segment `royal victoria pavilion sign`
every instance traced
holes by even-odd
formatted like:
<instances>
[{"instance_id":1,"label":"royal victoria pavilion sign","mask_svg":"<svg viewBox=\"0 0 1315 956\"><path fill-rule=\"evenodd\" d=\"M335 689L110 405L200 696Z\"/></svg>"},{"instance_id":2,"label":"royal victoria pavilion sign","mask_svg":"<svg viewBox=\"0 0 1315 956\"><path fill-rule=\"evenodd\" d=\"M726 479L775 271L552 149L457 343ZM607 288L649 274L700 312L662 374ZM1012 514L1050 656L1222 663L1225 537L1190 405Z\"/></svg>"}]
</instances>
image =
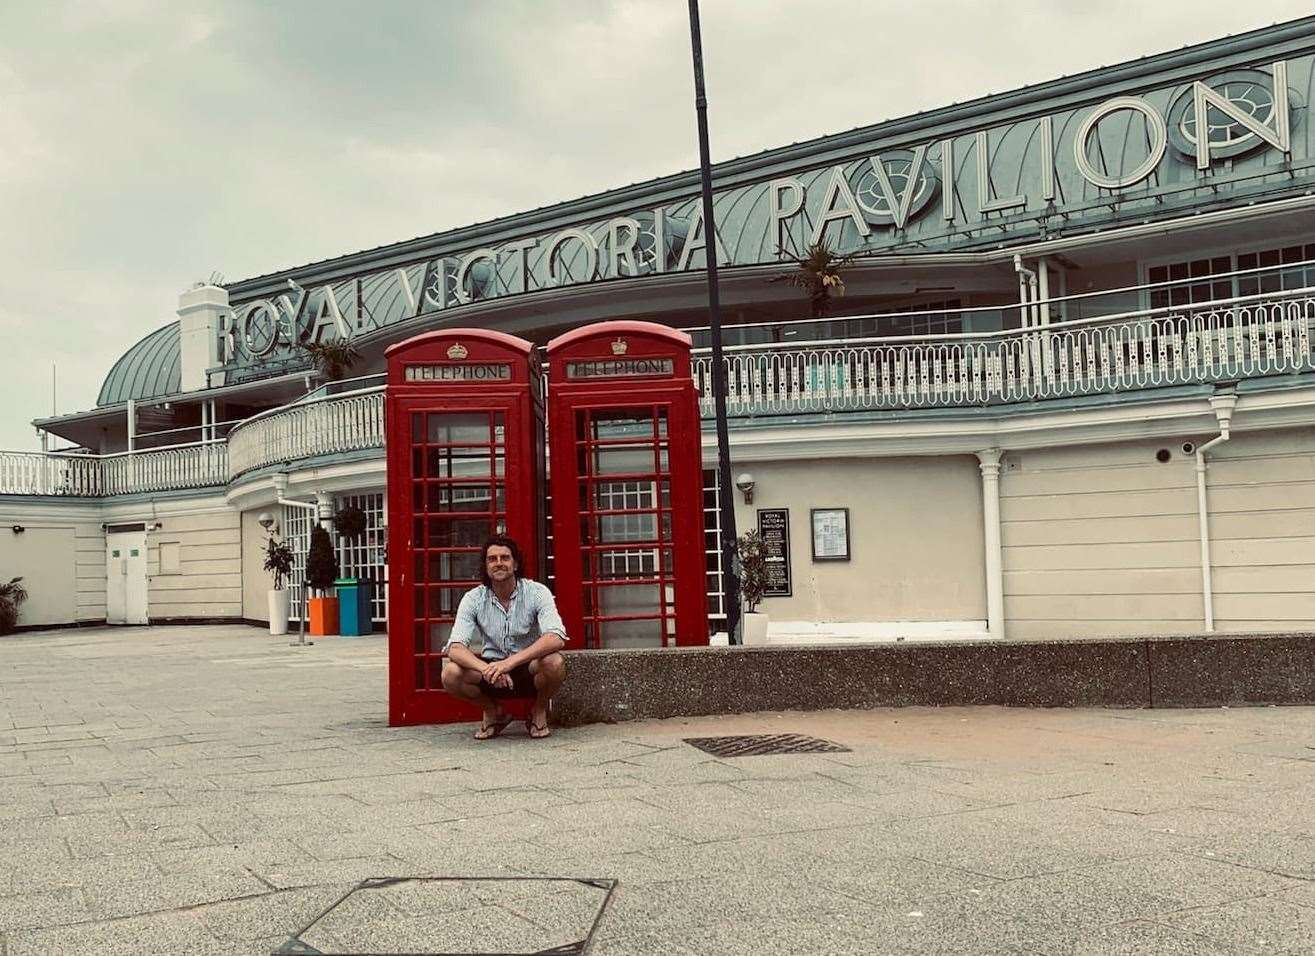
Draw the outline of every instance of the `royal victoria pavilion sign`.
<instances>
[{"instance_id":1,"label":"royal victoria pavilion sign","mask_svg":"<svg viewBox=\"0 0 1315 956\"><path fill-rule=\"evenodd\" d=\"M723 176L715 197L719 260L729 267L777 263L822 238L838 250L874 255L963 251L1183 212L1213 202L1306 189L1315 173L1309 124L1304 120L1315 56L1305 55L1212 72L1167 87L1102 96L1099 87L1080 103L999 125L961 129L931 116L919 135L916 120L874 128L870 144L846 145L842 156L829 156L827 140L785 155L805 155L796 169L768 167L769 175ZM288 353L296 341L351 337L419 316L479 301L610 279L661 275L703 269L706 244L697 190L675 200L661 194L668 185L659 180L651 190L658 202L614 208L611 214L512 239L515 219L497 222L499 241L475 247L446 246L442 234L411 264L304 286L286 279L284 290L243 301L239 291L229 322L226 363L238 375Z\"/></svg>"}]
</instances>

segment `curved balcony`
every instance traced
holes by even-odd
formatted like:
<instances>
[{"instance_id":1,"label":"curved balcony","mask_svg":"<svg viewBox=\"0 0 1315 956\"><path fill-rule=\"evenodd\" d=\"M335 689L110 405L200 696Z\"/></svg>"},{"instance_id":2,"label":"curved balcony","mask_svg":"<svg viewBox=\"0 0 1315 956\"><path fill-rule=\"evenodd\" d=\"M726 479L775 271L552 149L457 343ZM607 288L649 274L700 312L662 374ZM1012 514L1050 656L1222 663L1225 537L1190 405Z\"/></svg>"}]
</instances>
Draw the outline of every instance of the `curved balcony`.
<instances>
[{"instance_id":1,"label":"curved balcony","mask_svg":"<svg viewBox=\"0 0 1315 956\"><path fill-rule=\"evenodd\" d=\"M384 447L383 411L384 398L382 385L339 394L323 394L257 415L235 426L228 436L228 480L233 480L246 473L266 466L317 456Z\"/></svg>"},{"instance_id":2,"label":"curved balcony","mask_svg":"<svg viewBox=\"0 0 1315 956\"><path fill-rule=\"evenodd\" d=\"M997 405L1291 374L1315 370L1311 328L1315 318L1315 287L989 333L732 346L726 349L728 416L739 418ZM384 448L384 393L377 376L324 387L296 402L243 421L223 441L107 456L0 452L0 494L40 494L93 497L223 485L259 468L315 457ZM712 418L711 355L699 348L693 361L703 417Z\"/></svg>"},{"instance_id":3,"label":"curved balcony","mask_svg":"<svg viewBox=\"0 0 1315 956\"><path fill-rule=\"evenodd\" d=\"M1311 324L1315 317L1315 288L1284 293L1219 300L1192 307L1171 307L1008 331L919 338L908 337L727 347L724 351L727 368L727 415L735 417L990 405L1224 381L1312 370ZM702 395L702 416L713 416L711 356L701 349L694 362L694 374Z\"/></svg>"},{"instance_id":4,"label":"curved balcony","mask_svg":"<svg viewBox=\"0 0 1315 956\"><path fill-rule=\"evenodd\" d=\"M31 452L0 452L0 494L45 495L68 497L99 497L223 486L228 480L228 447L221 440L139 452L126 452L104 456Z\"/></svg>"}]
</instances>

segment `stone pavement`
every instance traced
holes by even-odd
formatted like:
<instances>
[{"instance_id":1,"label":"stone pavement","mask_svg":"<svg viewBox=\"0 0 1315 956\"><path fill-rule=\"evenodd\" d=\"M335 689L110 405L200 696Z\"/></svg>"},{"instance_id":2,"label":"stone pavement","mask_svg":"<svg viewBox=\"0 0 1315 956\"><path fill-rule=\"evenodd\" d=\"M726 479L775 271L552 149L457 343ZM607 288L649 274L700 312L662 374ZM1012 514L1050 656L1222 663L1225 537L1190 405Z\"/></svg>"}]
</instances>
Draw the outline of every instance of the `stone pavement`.
<instances>
[{"instance_id":1,"label":"stone pavement","mask_svg":"<svg viewBox=\"0 0 1315 956\"><path fill-rule=\"evenodd\" d=\"M532 742L518 724L502 739L476 744L469 726L388 729L385 719L385 646L381 638L329 639L303 649L245 627L157 627L35 633L0 639L0 953L269 953L301 931L305 946L325 951L527 952L583 939L605 900L588 953L1226 953L1315 952L1315 708L1265 708L1180 711L933 709L768 714L586 726ZM852 748L847 752L717 759L682 742L684 737L786 732L814 735ZM351 892L370 877L456 877L377 884Z\"/></svg>"}]
</instances>

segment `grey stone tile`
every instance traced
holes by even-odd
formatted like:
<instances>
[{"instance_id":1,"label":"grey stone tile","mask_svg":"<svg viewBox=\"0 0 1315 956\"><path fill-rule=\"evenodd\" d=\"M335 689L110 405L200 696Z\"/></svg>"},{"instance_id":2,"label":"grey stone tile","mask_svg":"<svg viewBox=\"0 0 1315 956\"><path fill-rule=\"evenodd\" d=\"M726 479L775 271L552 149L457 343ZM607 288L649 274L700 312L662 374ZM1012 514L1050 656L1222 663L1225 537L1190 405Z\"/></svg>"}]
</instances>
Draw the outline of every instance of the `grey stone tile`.
<instances>
[{"instance_id":1,"label":"grey stone tile","mask_svg":"<svg viewBox=\"0 0 1315 956\"><path fill-rule=\"evenodd\" d=\"M147 915L136 918L82 924L69 927L16 931L9 934L7 956L48 956L52 953L94 953L98 956L135 956L144 953L185 952L203 954L220 953L226 949L190 912Z\"/></svg>"},{"instance_id":2,"label":"grey stone tile","mask_svg":"<svg viewBox=\"0 0 1315 956\"><path fill-rule=\"evenodd\" d=\"M352 884L333 884L301 889L268 892L263 895L197 907L192 913L212 935L223 941L249 941L277 939L276 946L306 927L350 889Z\"/></svg>"},{"instance_id":3,"label":"grey stone tile","mask_svg":"<svg viewBox=\"0 0 1315 956\"><path fill-rule=\"evenodd\" d=\"M302 940L320 949L340 948L353 952L530 952L561 944L544 930L497 906L485 906L454 912L435 912L422 917L402 916L375 892L358 890L301 936Z\"/></svg>"},{"instance_id":4,"label":"grey stone tile","mask_svg":"<svg viewBox=\"0 0 1315 956\"><path fill-rule=\"evenodd\" d=\"M106 919L131 916L262 894L268 891L269 886L252 875L229 872L218 873L162 874L141 879L118 882L103 881L84 885L83 889L89 909L99 918Z\"/></svg>"},{"instance_id":5,"label":"grey stone tile","mask_svg":"<svg viewBox=\"0 0 1315 956\"><path fill-rule=\"evenodd\" d=\"M1119 956L1224 956L1238 951L1224 943L1154 922L1137 920L1130 922L1087 930L1072 940L1071 951L1076 956L1108 956L1113 953Z\"/></svg>"},{"instance_id":6,"label":"grey stone tile","mask_svg":"<svg viewBox=\"0 0 1315 956\"><path fill-rule=\"evenodd\" d=\"M1238 953L1303 952L1315 951L1315 909L1295 905L1277 898L1261 897L1212 906L1206 906L1164 915L1157 920L1184 931L1226 943Z\"/></svg>"},{"instance_id":7,"label":"grey stone tile","mask_svg":"<svg viewBox=\"0 0 1315 956\"><path fill-rule=\"evenodd\" d=\"M1174 908L1217 905L1237 900L1295 890L1307 885L1298 880L1250 868L1240 867L1223 860L1207 858L1181 853L1151 855L1108 863L1080 871L1074 875L1087 880L1097 880L1110 884L1150 887L1155 895L1176 904Z\"/></svg>"},{"instance_id":8,"label":"grey stone tile","mask_svg":"<svg viewBox=\"0 0 1315 956\"><path fill-rule=\"evenodd\" d=\"M81 891L74 887L39 892L0 896L0 933L26 928L39 928L83 921L89 918L89 909Z\"/></svg>"}]
</instances>

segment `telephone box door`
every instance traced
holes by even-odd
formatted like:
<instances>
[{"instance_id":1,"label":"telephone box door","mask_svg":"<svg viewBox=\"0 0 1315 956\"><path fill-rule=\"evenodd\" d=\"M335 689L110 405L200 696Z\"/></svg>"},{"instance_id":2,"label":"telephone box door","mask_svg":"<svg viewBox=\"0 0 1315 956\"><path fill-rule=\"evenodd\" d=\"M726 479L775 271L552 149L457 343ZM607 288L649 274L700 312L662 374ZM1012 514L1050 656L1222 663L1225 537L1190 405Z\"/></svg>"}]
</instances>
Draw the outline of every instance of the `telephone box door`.
<instances>
[{"instance_id":1,"label":"telephone box door","mask_svg":"<svg viewBox=\"0 0 1315 956\"><path fill-rule=\"evenodd\" d=\"M549 343L549 412L556 594L571 646L610 649L708 644L701 435L696 393L690 372L688 335L649 323L618 321L583 327Z\"/></svg>"},{"instance_id":2,"label":"telephone box door","mask_svg":"<svg viewBox=\"0 0 1315 956\"><path fill-rule=\"evenodd\" d=\"M389 712L391 725L479 720L480 709L447 693L441 685L444 652L462 596L482 582L482 545L495 534L509 533L522 547L527 576L537 573L541 510L537 476L541 444L541 420L533 397L539 386L530 343L484 330L459 330L449 333L429 333L390 348L387 434L390 586L389 627Z\"/></svg>"}]
</instances>

